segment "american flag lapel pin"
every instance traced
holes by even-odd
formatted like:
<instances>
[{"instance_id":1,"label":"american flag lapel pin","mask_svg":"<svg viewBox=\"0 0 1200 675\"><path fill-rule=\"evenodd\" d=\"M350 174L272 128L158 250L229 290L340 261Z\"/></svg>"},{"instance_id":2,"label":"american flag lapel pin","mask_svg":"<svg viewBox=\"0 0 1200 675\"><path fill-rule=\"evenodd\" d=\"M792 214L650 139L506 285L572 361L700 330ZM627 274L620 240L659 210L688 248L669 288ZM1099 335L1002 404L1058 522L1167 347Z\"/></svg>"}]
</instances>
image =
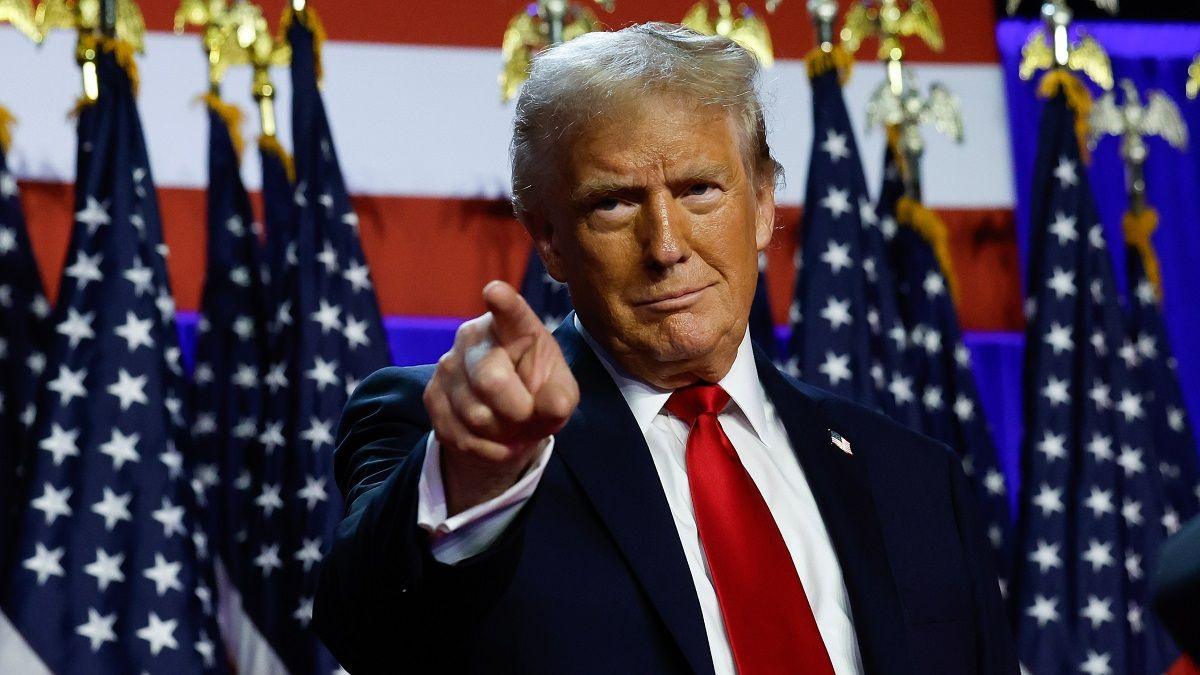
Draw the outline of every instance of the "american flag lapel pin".
<instances>
[{"instance_id":1,"label":"american flag lapel pin","mask_svg":"<svg viewBox=\"0 0 1200 675\"><path fill-rule=\"evenodd\" d=\"M853 453L850 442L840 434L830 429L830 437L832 444L848 455L853 455Z\"/></svg>"}]
</instances>

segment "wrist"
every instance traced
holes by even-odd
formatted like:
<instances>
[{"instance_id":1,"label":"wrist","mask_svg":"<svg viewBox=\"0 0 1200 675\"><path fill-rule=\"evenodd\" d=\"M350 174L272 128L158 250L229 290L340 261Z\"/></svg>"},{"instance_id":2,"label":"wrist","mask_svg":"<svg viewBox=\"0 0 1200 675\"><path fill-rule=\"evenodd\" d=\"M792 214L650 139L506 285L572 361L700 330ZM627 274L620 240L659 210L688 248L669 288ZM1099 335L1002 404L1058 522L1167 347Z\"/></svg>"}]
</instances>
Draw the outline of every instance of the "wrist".
<instances>
[{"instance_id":1,"label":"wrist","mask_svg":"<svg viewBox=\"0 0 1200 675\"><path fill-rule=\"evenodd\" d=\"M538 460L550 441L549 436L526 449L520 449L515 454L521 460L512 462L491 462L472 453L444 446L440 458L443 486L446 501L447 517L451 517L498 497L514 486Z\"/></svg>"}]
</instances>

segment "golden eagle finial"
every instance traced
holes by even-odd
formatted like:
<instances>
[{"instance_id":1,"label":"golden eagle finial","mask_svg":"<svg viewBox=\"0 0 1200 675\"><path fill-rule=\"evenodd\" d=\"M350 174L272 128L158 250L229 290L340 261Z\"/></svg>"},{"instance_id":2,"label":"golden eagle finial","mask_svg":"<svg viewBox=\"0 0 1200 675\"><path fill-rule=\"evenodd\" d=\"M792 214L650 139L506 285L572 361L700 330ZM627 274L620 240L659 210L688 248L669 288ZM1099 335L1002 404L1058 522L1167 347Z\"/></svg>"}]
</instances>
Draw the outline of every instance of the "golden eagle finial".
<instances>
[{"instance_id":1,"label":"golden eagle finial","mask_svg":"<svg viewBox=\"0 0 1200 675\"><path fill-rule=\"evenodd\" d=\"M8 23L35 42L41 42L41 35L37 28L35 20L35 14L31 0L0 0L0 24Z\"/></svg>"},{"instance_id":2,"label":"golden eagle finial","mask_svg":"<svg viewBox=\"0 0 1200 675\"><path fill-rule=\"evenodd\" d=\"M852 53L856 52L865 40L876 36L879 40L878 59L896 59L904 51L900 38L917 36L933 50L939 52L944 49L944 39L938 16L932 4L926 0L910 0L906 9L901 7L900 0L862 0L848 10L840 36L846 49Z\"/></svg>"},{"instance_id":3,"label":"golden eagle finial","mask_svg":"<svg viewBox=\"0 0 1200 675\"><path fill-rule=\"evenodd\" d=\"M514 98L526 79L534 54L556 42L564 42L586 33L601 30L600 22L589 8L564 0L540 0L530 3L510 20L502 39L502 69L498 78L502 102ZM615 0L595 0L598 5L609 12L613 11Z\"/></svg>"},{"instance_id":4,"label":"golden eagle finial","mask_svg":"<svg viewBox=\"0 0 1200 675\"><path fill-rule=\"evenodd\" d=\"M716 9L715 14L710 11L708 0L701 0L690 9L680 22L683 26L707 35L719 35L727 37L754 54L765 67L771 67L774 62L773 46L766 22L745 4L740 5L736 16L730 0L715 0ZM767 10L772 12L779 2L767 2Z\"/></svg>"}]
</instances>

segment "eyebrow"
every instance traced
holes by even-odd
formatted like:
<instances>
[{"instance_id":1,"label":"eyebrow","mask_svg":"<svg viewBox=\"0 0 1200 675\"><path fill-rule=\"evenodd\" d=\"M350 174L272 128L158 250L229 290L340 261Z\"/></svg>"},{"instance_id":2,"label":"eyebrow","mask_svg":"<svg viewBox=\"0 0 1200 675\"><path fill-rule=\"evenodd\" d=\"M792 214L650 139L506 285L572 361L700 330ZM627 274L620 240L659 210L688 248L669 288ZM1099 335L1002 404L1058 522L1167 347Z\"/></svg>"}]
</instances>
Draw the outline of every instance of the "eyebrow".
<instances>
[{"instance_id":1,"label":"eyebrow","mask_svg":"<svg viewBox=\"0 0 1200 675\"><path fill-rule=\"evenodd\" d=\"M639 182L613 177L615 178L599 178L583 182L573 190L570 197L572 202L578 204L586 203L604 195L626 194L643 191L645 186ZM715 163L692 166L687 166L669 173L666 181L669 186L702 181L730 182L733 174L725 165Z\"/></svg>"}]
</instances>

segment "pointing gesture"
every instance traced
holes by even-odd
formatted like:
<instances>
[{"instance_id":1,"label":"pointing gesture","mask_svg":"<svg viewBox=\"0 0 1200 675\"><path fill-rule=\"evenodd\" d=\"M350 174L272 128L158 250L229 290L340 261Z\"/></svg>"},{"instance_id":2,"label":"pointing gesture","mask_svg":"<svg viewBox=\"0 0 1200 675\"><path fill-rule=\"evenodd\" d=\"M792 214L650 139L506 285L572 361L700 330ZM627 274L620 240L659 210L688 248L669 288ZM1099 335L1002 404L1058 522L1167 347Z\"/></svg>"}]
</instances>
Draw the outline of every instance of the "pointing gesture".
<instances>
[{"instance_id":1,"label":"pointing gesture","mask_svg":"<svg viewBox=\"0 0 1200 675\"><path fill-rule=\"evenodd\" d=\"M508 284L494 280L485 287L482 295L489 312L459 326L452 349L441 357L423 396L437 440L442 446L442 469L449 514L453 515L499 495L518 480L545 445L549 436L561 429L579 402L579 388L566 364L557 342L522 297Z\"/></svg>"}]
</instances>

